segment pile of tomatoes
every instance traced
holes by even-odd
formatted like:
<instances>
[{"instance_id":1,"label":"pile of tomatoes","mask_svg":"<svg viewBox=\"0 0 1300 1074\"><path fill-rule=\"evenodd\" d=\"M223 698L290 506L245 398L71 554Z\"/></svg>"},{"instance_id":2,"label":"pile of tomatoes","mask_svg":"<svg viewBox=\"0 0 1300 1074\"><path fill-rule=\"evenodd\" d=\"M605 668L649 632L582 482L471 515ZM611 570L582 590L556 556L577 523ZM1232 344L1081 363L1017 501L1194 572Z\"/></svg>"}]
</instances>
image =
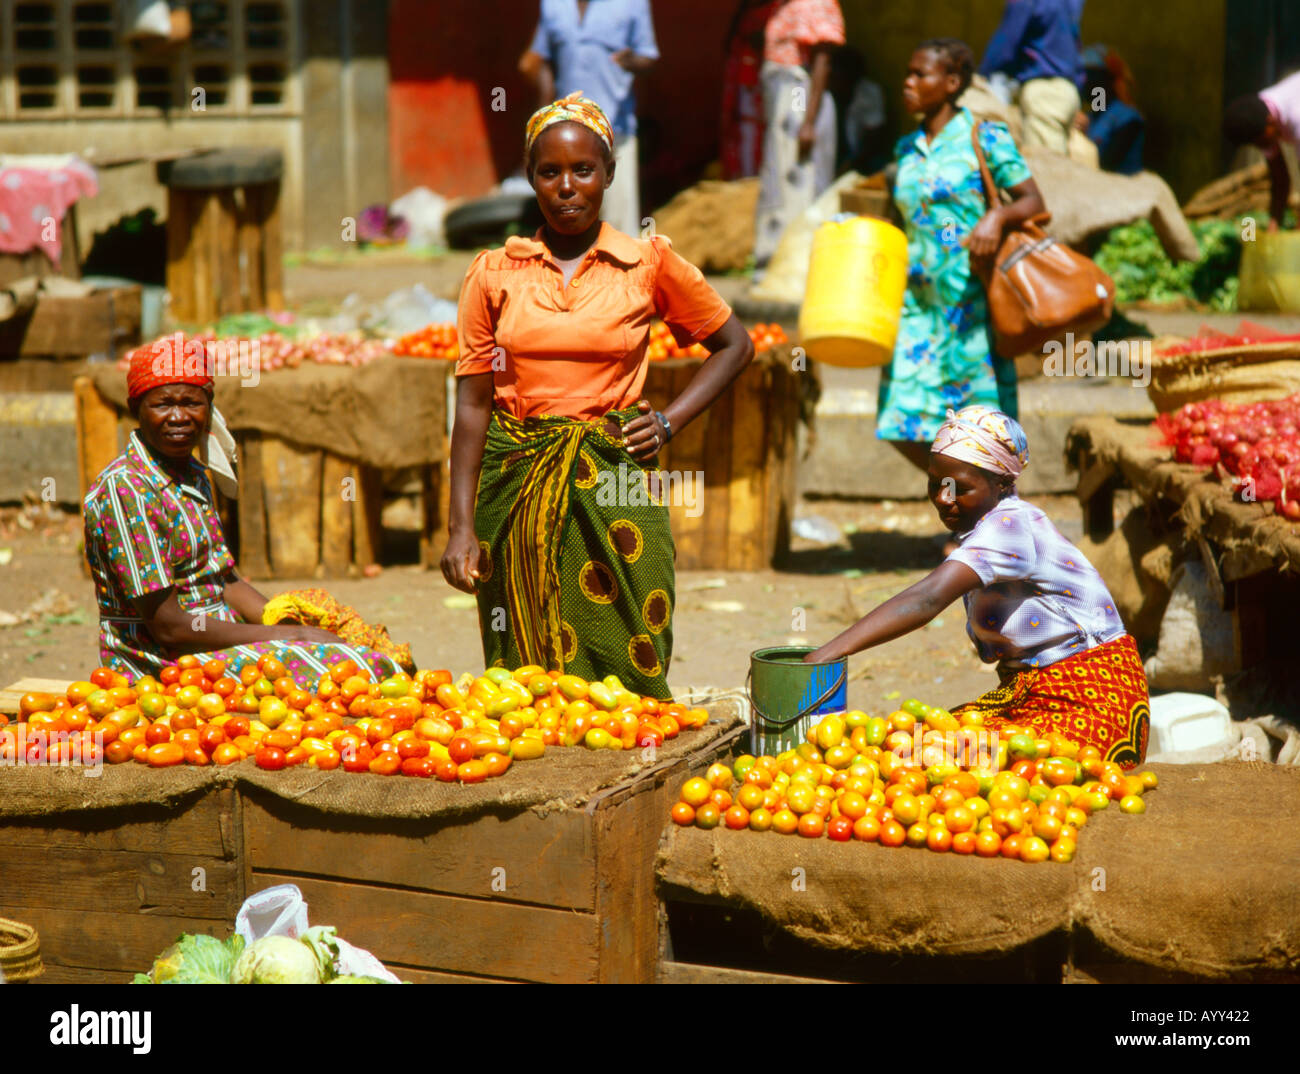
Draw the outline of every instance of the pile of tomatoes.
<instances>
[{"instance_id":1,"label":"pile of tomatoes","mask_svg":"<svg viewBox=\"0 0 1300 1074\"><path fill-rule=\"evenodd\" d=\"M696 343L683 347L677 343L668 325L661 321L655 321L650 329L647 357L651 360L661 360L681 358L704 358L709 353L702 343ZM756 352L760 354L789 341L781 325L760 323L748 329L748 333L754 344Z\"/></svg>"},{"instance_id":2,"label":"pile of tomatoes","mask_svg":"<svg viewBox=\"0 0 1300 1074\"><path fill-rule=\"evenodd\" d=\"M251 758L258 767L272 771L304 764L318 769L405 775L473 784L504 773L514 761L540 758L548 745L617 749L654 746L707 722L707 710L630 694L613 675L595 683L533 665L511 671L500 667L454 682L449 670L425 670L378 681L349 659L334 665L311 692L300 688L277 657L269 654L233 670L217 659L203 664L191 656L133 683L114 670L98 667L87 681L71 683L64 696L31 692L20 699L19 719L26 724L22 739L9 735L0 741L0 760L39 764L136 762L159 768L181 765L231 765Z\"/></svg>"},{"instance_id":3,"label":"pile of tomatoes","mask_svg":"<svg viewBox=\"0 0 1300 1074\"><path fill-rule=\"evenodd\" d=\"M985 733L980 716L956 717L912 699L886 719L854 711L822 718L799 747L776 756L742 756L731 766L719 763L684 783L670 816L677 825L791 834L847 842L854 839L894 847L925 847L932 851L1017 859L1026 863L1072 861L1081 831L1091 815L1114 802L1123 813L1145 812L1144 793L1158 784L1154 772L1127 776L1117 764L1103 761L1096 747L1083 747L1058 734L1040 740L1026 729L1009 726Z\"/></svg>"},{"instance_id":4,"label":"pile of tomatoes","mask_svg":"<svg viewBox=\"0 0 1300 1074\"><path fill-rule=\"evenodd\" d=\"M459 349L456 325L452 323L429 324L417 331L403 336L394 344L394 353L400 356L408 356L450 360L456 360L459 356Z\"/></svg>"},{"instance_id":5,"label":"pile of tomatoes","mask_svg":"<svg viewBox=\"0 0 1300 1074\"><path fill-rule=\"evenodd\" d=\"M459 356L456 325L451 323L428 325L417 331L401 337L394 345L394 353L398 355L450 360L456 360ZM697 342L685 347L679 346L667 324L656 320L650 327L647 356L651 360L663 360L673 358L704 358L710 353L703 344ZM756 324L748 330L757 352L762 353L789 340L780 324Z\"/></svg>"}]
</instances>

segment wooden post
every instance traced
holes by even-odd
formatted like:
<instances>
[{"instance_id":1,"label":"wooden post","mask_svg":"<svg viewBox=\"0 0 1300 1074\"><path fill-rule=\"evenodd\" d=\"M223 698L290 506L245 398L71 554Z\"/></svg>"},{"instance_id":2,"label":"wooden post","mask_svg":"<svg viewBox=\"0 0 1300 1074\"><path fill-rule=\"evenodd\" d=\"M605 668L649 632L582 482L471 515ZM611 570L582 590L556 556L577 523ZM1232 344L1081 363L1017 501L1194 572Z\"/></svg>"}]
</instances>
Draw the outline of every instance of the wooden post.
<instances>
[{"instance_id":1,"label":"wooden post","mask_svg":"<svg viewBox=\"0 0 1300 1074\"><path fill-rule=\"evenodd\" d=\"M318 449L304 449L269 435L262 440L262 464L268 532L268 545L271 567L277 577L313 578L320 560L321 490L322 452Z\"/></svg>"},{"instance_id":2,"label":"wooden post","mask_svg":"<svg viewBox=\"0 0 1300 1074\"><path fill-rule=\"evenodd\" d=\"M246 431L239 434L239 463L238 470L239 492L238 510L240 542L238 560L240 572L249 578L259 579L272 577L267 548L265 496L261 444L261 434L255 431Z\"/></svg>"},{"instance_id":3,"label":"wooden post","mask_svg":"<svg viewBox=\"0 0 1300 1074\"><path fill-rule=\"evenodd\" d=\"M168 188L168 217L166 229L167 249L167 289L171 296L171 313L178 321L190 321L194 319L194 227L196 222L193 199L188 191L174 188Z\"/></svg>"},{"instance_id":4,"label":"wooden post","mask_svg":"<svg viewBox=\"0 0 1300 1074\"><path fill-rule=\"evenodd\" d=\"M119 455L118 424L117 411L99 392L89 376L79 376L74 381L74 392L78 457L79 501L83 502L91 486L99 474ZM83 551L80 561L82 573L89 576L89 564Z\"/></svg>"},{"instance_id":5,"label":"wooden post","mask_svg":"<svg viewBox=\"0 0 1300 1074\"><path fill-rule=\"evenodd\" d=\"M771 434L766 412L771 383L771 371L765 362L757 361L744 370L733 386L732 458L728 495L728 532L725 548L726 564L729 569L760 570L769 566L770 549L765 540L764 523L765 498L777 477L766 469L766 440Z\"/></svg>"},{"instance_id":6,"label":"wooden post","mask_svg":"<svg viewBox=\"0 0 1300 1074\"><path fill-rule=\"evenodd\" d=\"M259 185L257 189L260 209L259 216L261 223L262 263L266 305L268 309L279 310L284 309L281 223L280 210L280 180Z\"/></svg>"},{"instance_id":7,"label":"wooden post","mask_svg":"<svg viewBox=\"0 0 1300 1074\"><path fill-rule=\"evenodd\" d=\"M257 213L259 203L253 188L243 188L241 192L242 204L238 222L238 242L242 271L241 281L243 289L244 310L260 310L266 307L264 276L263 272L261 231Z\"/></svg>"},{"instance_id":8,"label":"wooden post","mask_svg":"<svg viewBox=\"0 0 1300 1074\"><path fill-rule=\"evenodd\" d=\"M363 568L380 562L382 553L382 502L383 498L382 475L378 469L360 464L358 470L357 497L354 503L353 523L354 561L358 567Z\"/></svg>"},{"instance_id":9,"label":"wooden post","mask_svg":"<svg viewBox=\"0 0 1300 1074\"><path fill-rule=\"evenodd\" d=\"M247 308L244 304L241 285L237 210L233 188L214 192L211 200L215 205L216 240L214 250L218 288L216 305L219 316L243 311Z\"/></svg>"},{"instance_id":10,"label":"wooden post","mask_svg":"<svg viewBox=\"0 0 1300 1074\"><path fill-rule=\"evenodd\" d=\"M320 571L324 577L341 577L347 574L352 562L353 540L353 504L358 492L356 467L352 462L329 452L323 452L321 487L321 523L320 534L321 556Z\"/></svg>"}]
</instances>

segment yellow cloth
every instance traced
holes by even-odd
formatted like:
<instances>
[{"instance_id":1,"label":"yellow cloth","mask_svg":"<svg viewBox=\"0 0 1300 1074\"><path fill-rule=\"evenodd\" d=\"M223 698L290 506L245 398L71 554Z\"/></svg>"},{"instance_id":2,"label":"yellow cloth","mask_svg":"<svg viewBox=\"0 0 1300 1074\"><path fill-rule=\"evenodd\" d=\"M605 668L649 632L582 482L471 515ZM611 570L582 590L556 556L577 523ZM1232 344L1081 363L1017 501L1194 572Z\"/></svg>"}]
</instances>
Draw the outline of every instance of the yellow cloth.
<instances>
[{"instance_id":1,"label":"yellow cloth","mask_svg":"<svg viewBox=\"0 0 1300 1074\"><path fill-rule=\"evenodd\" d=\"M283 622L294 622L322 628L338 635L344 642L371 649L389 657L408 672L415 672L415 666L409 645L394 643L383 625L370 625L351 607L343 604L322 589L310 588L283 593L270 599L264 607L262 619L264 625L274 625Z\"/></svg>"}]
</instances>

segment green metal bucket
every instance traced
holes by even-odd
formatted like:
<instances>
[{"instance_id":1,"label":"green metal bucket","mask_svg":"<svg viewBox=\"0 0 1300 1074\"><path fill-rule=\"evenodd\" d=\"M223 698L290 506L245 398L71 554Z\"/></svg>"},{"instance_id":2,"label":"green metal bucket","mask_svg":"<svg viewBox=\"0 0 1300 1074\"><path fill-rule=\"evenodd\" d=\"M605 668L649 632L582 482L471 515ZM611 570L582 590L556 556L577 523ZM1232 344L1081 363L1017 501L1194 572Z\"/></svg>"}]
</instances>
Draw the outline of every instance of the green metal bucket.
<instances>
[{"instance_id":1,"label":"green metal bucket","mask_svg":"<svg viewBox=\"0 0 1300 1074\"><path fill-rule=\"evenodd\" d=\"M803 659L813 647L782 646L757 650L752 653L747 689L752 711L750 737L752 753L776 755L805 741L807 732L818 717L831 713L844 712L847 707L847 661L843 660L812 664L803 664Z\"/></svg>"}]
</instances>

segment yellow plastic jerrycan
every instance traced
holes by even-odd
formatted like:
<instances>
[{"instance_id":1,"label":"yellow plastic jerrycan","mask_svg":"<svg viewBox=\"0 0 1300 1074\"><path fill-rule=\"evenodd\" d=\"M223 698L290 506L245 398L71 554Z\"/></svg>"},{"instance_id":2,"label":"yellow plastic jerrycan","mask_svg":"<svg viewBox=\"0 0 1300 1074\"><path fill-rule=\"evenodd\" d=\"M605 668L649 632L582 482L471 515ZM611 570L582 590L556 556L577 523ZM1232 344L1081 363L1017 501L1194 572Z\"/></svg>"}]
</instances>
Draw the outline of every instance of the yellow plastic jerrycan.
<instances>
[{"instance_id":1,"label":"yellow plastic jerrycan","mask_svg":"<svg viewBox=\"0 0 1300 1074\"><path fill-rule=\"evenodd\" d=\"M857 216L841 222L833 221L822 225L814 236L804 302L800 311L799 328L802 345L812 360L836 366L867 367L890 362L898 329L907 274L907 241L903 232L888 222L873 217Z\"/></svg>"},{"instance_id":2,"label":"yellow plastic jerrycan","mask_svg":"<svg viewBox=\"0 0 1300 1074\"><path fill-rule=\"evenodd\" d=\"M1274 233L1261 233L1252 241L1243 243L1239 281L1238 308L1244 310L1300 312L1300 231L1279 231Z\"/></svg>"}]
</instances>

